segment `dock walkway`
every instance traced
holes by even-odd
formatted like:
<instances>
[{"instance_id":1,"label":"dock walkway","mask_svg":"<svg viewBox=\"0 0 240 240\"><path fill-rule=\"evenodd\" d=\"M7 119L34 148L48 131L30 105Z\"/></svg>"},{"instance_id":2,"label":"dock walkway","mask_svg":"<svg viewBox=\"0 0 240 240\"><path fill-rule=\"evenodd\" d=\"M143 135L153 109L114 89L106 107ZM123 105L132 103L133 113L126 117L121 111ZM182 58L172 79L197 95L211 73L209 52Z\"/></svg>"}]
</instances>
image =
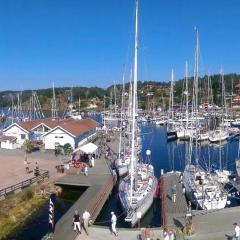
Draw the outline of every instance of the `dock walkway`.
<instances>
[{"instance_id":1,"label":"dock walkway","mask_svg":"<svg viewBox=\"0 0 240 240\"><path fill-rule=\"evenodd\" d=\"M162 186L164 194L162 196L162 204L164 200L164 207L162 207L162 215L165 215L165 222L162 224L169 227L182 227L185 223L185 217L187 208L187 204L185 196L182 189L182 185L179 181L180 173L178 172L170 172L165 174L160 179L164 181L163 182ZM176 194L176 203L172 202L172 188L175 184L177 190Z\"/></svg>"},{"instance_id":2,"label":"dock walkway","mask_svg":"<svg viewBox=\"0 0 240 240\"><path fill-rule=\"evenodd\" d=\"M55 182L56 185L65 186L70 186L87 187L87 189L62 218L57 222L55 226L54 239L59 240L68 240L76 239L77 235L72 228L72 220L75 210L78 210L81 216L85 209L86 209L90 212L93 222L95 221L98 215L102 208L112 191L114 184L114 178L108 164L105 159L105 155L103 153L99 159L95 159L95 165L93 168L89 168L89 175L85 176L79 169L70 169L68 173L63 177ZM114 140L114 144L118 144L118 140ZM98 141L96 144L98 145Z\"/></svg>"}]
</instances>

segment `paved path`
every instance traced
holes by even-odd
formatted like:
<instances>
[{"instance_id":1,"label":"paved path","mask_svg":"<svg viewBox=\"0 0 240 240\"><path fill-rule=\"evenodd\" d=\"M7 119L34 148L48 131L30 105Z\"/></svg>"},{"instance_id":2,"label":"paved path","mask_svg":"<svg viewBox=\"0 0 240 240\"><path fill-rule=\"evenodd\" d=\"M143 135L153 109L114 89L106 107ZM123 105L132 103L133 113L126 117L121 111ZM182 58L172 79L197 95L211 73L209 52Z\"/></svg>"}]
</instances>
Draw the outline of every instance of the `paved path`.
<instances>
[{"instance_id":1,"label":"paved path","mask_svg":"<svg viewBox=\"0 0 240 240\"><path fill-rule=\"evenodd\" d=\"M109 228L92 226L92 227L89 228L89 236L86 235L85 232L84 232L75 239L78 240L83 240L81 239L88 240L109 240L113 239L124 240L136 240L138 239L138 235L141 234L141 230L139 229L117 229L118 231L118 236L116 237L112 234L111 233ZM150 229L150 236L152 240L163 239L162 234L162 230L158 229Z\"/></svg>"},{"instance_id":2,"label":"paved path","mask_svg":"<svg viewBox=\"0 0 240 240\"><path fill-rule=\"evenodd\" d=\"M187 239L194 239L205 240L207 239L212 240L221 240L232 239L228 237L233 234L233 230L234 228L233 223L238 222L236 223L240 224L240 207L234 207L230 208L227 208L209 213L204 215L204 211L198 211L198 213L193 218L193 222L196 232L194 236L186 238Z\"/></svg>"},{"instance_id":3,"label":"paved path","mask_svg":"<svg viewBox=\"0 0 240 240\"><path fill-rule=\"evenodd\" d=\"M20 182L28 179L34 177L33 169L35 168L35 162L37 161L40 169L48 170L50 174L50 180L52 181L64 175L56 172L55 166L63 163L63 159L60 157L55 157L53 153L49 153L41 152L40 151L31 153L27 156L29 162L31 162L29 166L32 173L27 174L25 170L24 159L25 159L25 155L24 151L19 149L15 150L0 149L0 162L1 166L0 171L0 189L16 184Z\"/></svg>"}]
</instances>

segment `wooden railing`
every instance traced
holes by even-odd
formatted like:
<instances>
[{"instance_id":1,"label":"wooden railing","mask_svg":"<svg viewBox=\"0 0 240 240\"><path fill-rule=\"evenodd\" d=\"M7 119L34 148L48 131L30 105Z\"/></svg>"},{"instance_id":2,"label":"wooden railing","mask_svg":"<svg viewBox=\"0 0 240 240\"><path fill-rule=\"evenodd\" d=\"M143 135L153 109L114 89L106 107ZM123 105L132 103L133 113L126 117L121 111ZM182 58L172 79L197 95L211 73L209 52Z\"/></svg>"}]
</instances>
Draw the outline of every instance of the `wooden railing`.
<instances>
[{"instance_id":1,"label":"wooden railing","mask_svg":"<svg viewBox=\"0 0 240 240\"><path fill-rule=\"evenodd\" d=\"M93 219L95 216L96 218L95 213L96 215L96 210L99 209L99 205L103 200L105 198L106 194L108 194L111 189L113 185L113 178L114 177L110 176L106 183L103 186L93 205L92 205L90 209L90 213Z\"/></svg>"},{"instance_id":2,"label":"wooden railing","mask_svg":"<svg viewBox=\"0 0 240 240\"><path fill-rule=\"evenodd\" d=\"M47 171L43 171L43 172L39 174L40 175L23 181L11 186L1 189L0 190L0 197L10 193L19 189L25 188L26 187L36 182L44 180L45 178L49 178L49 172Z\"/></svg>"},{"instance_id":3,"label":"wooden railing","mask_svg":"<svg viewBox=\"0 0 240 240\"><path fill-rule=\"evenodd\" d=\"M164 183L164 176L161 176L160 179L160 190L161 206L161 223L164 228L167 224L166 213L166 197Z\"/></svg>"}]
</instances>

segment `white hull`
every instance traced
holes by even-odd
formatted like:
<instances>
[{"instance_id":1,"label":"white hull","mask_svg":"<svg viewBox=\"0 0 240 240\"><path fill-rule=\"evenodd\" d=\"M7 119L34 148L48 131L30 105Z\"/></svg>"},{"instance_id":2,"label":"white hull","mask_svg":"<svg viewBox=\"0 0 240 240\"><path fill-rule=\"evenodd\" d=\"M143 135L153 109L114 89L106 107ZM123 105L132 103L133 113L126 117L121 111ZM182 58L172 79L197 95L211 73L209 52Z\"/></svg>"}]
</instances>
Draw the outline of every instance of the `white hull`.
<instances>
[{"instance_id":1,"label":"white hull","mask_svg":"<svg viewBox=\"0 0 240 240\"><path fill-rule=\"evenodd\" d=\"M226 140L229 136L229 135L228 131L221 130L217 130L215 131L211 131L209 135L209 140L212 142L218 142Z\"/></svg>"},{"instance_id":2,"label":"white hull","mask_svg":"<svg viewBox=\"0 0 240 240\"><path fill-rule=\"evenodd\" d=\"M149 172L146 176L146 178L141 181L138 181L136 190L133 189L133 194L132 203L131 205L130 192L130 175L127 176L123 179L121 181L119 185L119 196L121 203L122 206L124 210L127 214L126 215L125 221L130 223L131 227L135 226L138 220L137 217L137 212L141 212L141 216L143 217L152 205L154 199L154 195L156 190L157 184L157 180L153 172L153 168L150 164L149 167L150 171ZM142 164L143 168L146 170L147 166L146 164ZM141 164L137 166L139 170L140 168ZM139 171L138 169L138 174L142 171L141 170Z\"/></svg>"},{"instance_id":3,"label":"white hull","mask_svg":"<svg viewBox=\"0 0 240 240\"><path fill-rule=\"evenodd\" d=\"M186 191L186 194L190 201L198 208L200 208L204 210L223 209L226 205L227 201L227 195L221 188L221 187L212 177L201 170L196 168L194 165L190 165L188 164L185 168L183 175L183 183L185 187Z\"/></svg>"}]
</instances>

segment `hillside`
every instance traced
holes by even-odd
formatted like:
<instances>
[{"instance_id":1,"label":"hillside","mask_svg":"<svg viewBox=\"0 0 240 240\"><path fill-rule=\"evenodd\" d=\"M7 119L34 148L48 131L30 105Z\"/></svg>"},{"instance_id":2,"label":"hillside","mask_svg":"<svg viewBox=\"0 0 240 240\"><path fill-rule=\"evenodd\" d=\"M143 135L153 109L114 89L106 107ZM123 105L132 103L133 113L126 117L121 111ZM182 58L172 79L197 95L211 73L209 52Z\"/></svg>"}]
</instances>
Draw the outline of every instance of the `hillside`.
<instances>
[{"instance_id":1,"label":"hillside","mask_svg":"<svg viewBox=\"0 0 240 240\"><path fill-rule=\"evenodd\" d=\"M157 106L166 107L168 104L168 99L170 91L170 82L139 81L138 84L139 105L144 109ZM81 107L82 109L88 106L92 101L99 106L103 106L103 100L105 95L105 101L106 107L114 103L114 86L112 85L106 89L95 87L74 87L72 91L73 93L73 102L76 107L78 107L79 97L81 101ZM16 106L21 103L23 109L28 109L30 104L30 99L32 94L32 90L25 90L21 92L13 91L4 91L0 92L0 99L1 107L7 107ZM200 101L204 102L205 101L208 82L210 82L212 87L212 93L214 101L217 105L221 100L222 85L221 84L220 75L214 75L210 77L211 81L208 81L208 76L199 77L199 87L200 91L199 93ZM63 88L55 88L57 107L59 111L64 111L67 107L68 103L67 99L71 92L71 87L65 87ZM43 110L51 110L52 88L44 89L35 90ZM236 74L229 74L224 76L225 88L226 95L230 95L232 92L237 94L238 90L233 87L240 82L240 75ZM184 81L181 79L174 82L174 95L176 103L181 101L182 90ZM121 97L122 85L116 85L116 89L117 103L120 103ZM193 78L190 78L189 83L189 93L191 96ZM129 83L127 83L125 87L127 93L129 90ZM18 94L20 100L18 102ZM112 101L109 101L111 97Z\"/></svg>"}]
</instances>

